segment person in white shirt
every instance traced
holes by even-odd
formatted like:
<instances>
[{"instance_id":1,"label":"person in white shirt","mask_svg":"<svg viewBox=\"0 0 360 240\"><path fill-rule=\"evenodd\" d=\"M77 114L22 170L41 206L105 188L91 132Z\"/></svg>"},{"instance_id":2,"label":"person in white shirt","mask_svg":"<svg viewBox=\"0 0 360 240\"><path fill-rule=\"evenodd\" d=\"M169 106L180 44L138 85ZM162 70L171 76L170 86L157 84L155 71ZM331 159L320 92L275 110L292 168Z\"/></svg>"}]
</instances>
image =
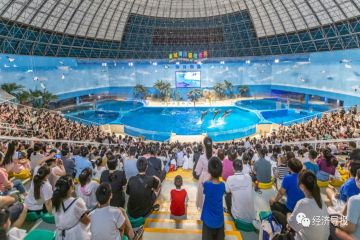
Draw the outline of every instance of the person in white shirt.
<instances>
[{"instance_id":1,"label":"person in white shirt","mask_svg":"<svg viewBox=\"0 0 360 240\"><path fill-rule=\"evenodd\" d=\"M138 239L142 232L138 232L136 238L130 222L126 214L124 209L110 206L110 201L112 196L112 192L110 184L106 183L102 183L96 191L96 197L98 202L98 206L95 210L91 212L89 216L91 221L90 231L91 231L91 240L116 239L123 239L125 234L129 239Z\"/></svg>"},{"instance_id":2,"label":"person in white shirt","mask_svg":"<svg viewBox=\"0 0 360 240\"><path fill-rule=\"evenodd\" d=\"M325 219L329 219L327 208L323 201L321 197L320 190L317 184L317 180L315 175L310 171L303 170L299 175L298 179L299 183L299 187L304 193L305 197L297 202L295 207L292 213L287 215L287 219L276 219L285 226L286 220L288 225L295 233L295 240L320 239L327 240L330 234L330 228L329 221L324 221L324 224L317 224L313 222L313 218ZM310 222L309 226L305 225Z\"/></svg>"},{"instance_id":3,"label":"person in white shirt","mask_svg":"<svg viewBox=\"0 0 360 240\"><path fill-rule=\"evenodd\" d=\"M193 168L193 153L190 147L189 146L186 150L186 155L185 153L183 160L184 158L183 168L184 170L188 170Z\"/></svg>"},{"instance_id":4,"label":"person in white shirt","mask_svg":"<svg viewBox=\"0 0 360 240\"><path fill-rule=\"evenodd\" d=\"M74 190L74 184L72 178L68 176L63 176L57 181L53 195L52 201L54 209L53 213L55 218L56 231L56 235L55 240L75 240L79 239L84 240L90 240L90 228L89 230L90 219L88 216L88 211L85 203L82 198L76 198L72 197Z\"/></svg>"},{"instance_id":5,"label":"person in white shirt","mask_svg":"<svg viewBox=\"0 0 360 240\"><path fill-rule=\"evenodd\" d=\"M251 223L256 219L256 214L254 206L254 194L252 179L250 175L242 173L243 169L242 161L237 159L233 163L235 173L233 176L229 176L227 180L225 185L227 194L225 198L226 203L228 211L230 212L233 218L241 220L246 222Z\"/></svg>"},{"instance_id":6,"label":"person in white shirt","mask_svg":"<svg viewBox=\"0 0 360 240\"><path fill-rule=\"evenodd\" d=\"M28 212L35 212L39 214L42 212L52 212L52 203L51 199L53 194L52 187L48 179L50 172L50 168L45 165L39 168L36 174L33 178L30 188L29 192L25 199L25 203L28 207Z\"/></svg>"},{"instance_id":7,"label":"person in white shirt","mask_svg":"<svg viewBox=\"0 0 360 240\"><path fill-rule=\"evenodd\" d=\"M97 203L96 196L95 192L99 185L97 182L92 180L92 171L90 168L86 168L80 173L79 178L80 185L77 186L76 191L76 195L84 200L88 209L92 209L96 207Z\"/></svg>"}]
</instances>

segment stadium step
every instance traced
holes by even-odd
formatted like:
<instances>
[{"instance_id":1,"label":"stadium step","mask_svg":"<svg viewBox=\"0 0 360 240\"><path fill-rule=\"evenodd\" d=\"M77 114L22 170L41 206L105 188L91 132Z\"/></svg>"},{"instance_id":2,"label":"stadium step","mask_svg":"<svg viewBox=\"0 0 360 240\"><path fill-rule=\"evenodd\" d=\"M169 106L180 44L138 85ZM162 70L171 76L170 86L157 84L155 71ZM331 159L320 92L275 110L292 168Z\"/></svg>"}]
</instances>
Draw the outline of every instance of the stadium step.
<instances>
[{"instance_id":1,"label":"stadium step","mask_svg":"<svg viewBox=\"0 0 360 240\"><path fill-rule=\"evenodd\" d=\"M153 219L169 219L170 217L170 213L167 209L167 211L158 211L154 212L148 217L146 218ZM187 216L188 220L200 220L200 212L197 211L197 212L192 213L188 211L187 212ZM232 217L227 213L224 213L224 217L225 221L232 221Z\"/></svg>"},{"instance_id":2,"label":"stadium step","mask_svg":"<svg viewBox=\"0 0 360 240\"><path fill-rule=\"evenodd\" d=\"M151 219L149 218L145 220L144 228L166 229L176 229L197 230L201 230L202 228L202 221L198 220L181 220L161 219ZM236 231L236 229L235 225L233 221L225 221L225 231Z\"/></svg>"},{"instance_id":3,"label":"stadium step","mask_svg":"<svg viewBox=\"0 0 360 240\"><path fill-rule=\"evenodd\" d=\"M171 229L149 228L145 228L144 231L143 239L146 240L159 240L157 239L166 240L201 240L202 238L202 230L198 230L178 229ZM236 231L225 231L225 240L242 240L242 238L240 232Z\"/></svg>"}]
</instances>

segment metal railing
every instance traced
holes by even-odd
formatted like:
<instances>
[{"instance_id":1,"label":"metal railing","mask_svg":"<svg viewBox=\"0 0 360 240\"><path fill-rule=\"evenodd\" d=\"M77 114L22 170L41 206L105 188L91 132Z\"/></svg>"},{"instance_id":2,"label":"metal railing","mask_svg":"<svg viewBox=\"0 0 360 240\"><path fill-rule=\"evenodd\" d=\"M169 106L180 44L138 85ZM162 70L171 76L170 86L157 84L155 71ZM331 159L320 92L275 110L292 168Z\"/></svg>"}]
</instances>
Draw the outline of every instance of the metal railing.
<instances>
[{"instance_id":1,"label":"metal railing","mask_svg":"<svg viewBox=\"0 0 360 240\"><path fill-rule=\"evenodd\" d=\"M288 126L293 124L293 123L297 124L300 123L304 123L302 122L307 121L316 117L322 116L323 114L328 113L334 112L338 111L342 109L348 110L351 107L347 106L345 107L340 107L328 110L323 112L319 112L315 114L303 117L304 118L295 119L290 121L284 122L281 124Z\"/></svg>"}]
</instances>

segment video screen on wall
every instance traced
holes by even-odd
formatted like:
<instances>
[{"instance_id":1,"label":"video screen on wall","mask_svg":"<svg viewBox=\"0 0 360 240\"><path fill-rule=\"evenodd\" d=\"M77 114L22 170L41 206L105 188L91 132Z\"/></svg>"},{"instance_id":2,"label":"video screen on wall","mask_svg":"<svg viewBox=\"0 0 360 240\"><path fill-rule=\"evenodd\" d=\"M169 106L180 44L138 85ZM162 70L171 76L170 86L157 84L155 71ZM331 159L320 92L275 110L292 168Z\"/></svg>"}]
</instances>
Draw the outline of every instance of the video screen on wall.
<instances>
[{"instance_id":1,"label":"video screen on wall","mask_svg":"<svg viewBox=\"0 0 360 240\"><path fill-rule=\"evenodd\" d=\"M201 86L201 72L199 71L177 71L176 74L176 87L179 88L200 88Z\"/></svg>"}]
</instances>

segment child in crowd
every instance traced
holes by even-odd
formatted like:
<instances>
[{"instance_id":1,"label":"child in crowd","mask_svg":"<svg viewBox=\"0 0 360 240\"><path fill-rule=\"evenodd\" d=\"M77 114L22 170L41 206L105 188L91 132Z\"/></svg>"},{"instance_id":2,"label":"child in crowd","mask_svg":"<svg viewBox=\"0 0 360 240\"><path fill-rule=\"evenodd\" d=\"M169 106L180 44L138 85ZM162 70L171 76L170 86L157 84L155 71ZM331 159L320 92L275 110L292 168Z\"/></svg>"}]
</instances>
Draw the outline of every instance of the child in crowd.
<instances>
[{"instance_id":1,"label":"child in crowd","mask_svg":"<svg viewBox=\"0 0 360 240\"><path fill-rule=\"evenodd\" d=\"M276 187L278 190L278 186L281 186L282 181L285 175L286 175L290 172L288 170L287 159L284 155L280 155L282 156L279 156L278 163L276 168L274 172L275 172L274 177L275 175L276 183Z\"/></svg>"},{"instance_id":2,"label":"child in crowd","mask_svg":"<svg viewBox=\"0 0 360 240\"><path fill-rule=\"evenodd\" d=\"M315 160L317 159L318 153L314 150L310 150L308 156L309 161L305 162L304 165L307 170L312 172L316 175L319 170L319 166L316 164Z\"/></svg>"},{"instance_id":3,"label":"child in crowd","mask_svg":"<svg viewBox=\"0 0 360 240\"><path fill-rule=\"evenodd\" d=\"M179 220L186 220L187 218L187 211L186 211L188 199L187 191L186 190L181 188L183 183L183 178L179 175L177 175L174 180L174 184L176 188L177 189L172 189L170 193L171 199L170 211L171 211L170 219Z\"/></svg>"},{"instance_id":4,"label":"child in crowd","mask_svg":"<svg viewBox=\"0 0 360 240\"><path fill-rule=\"evenodd\" d=\"M204 182L204 188L203 192L205 197L202 211L201 215L201 219L203 222L202 236L202 240L224 240L225 237L224 226L223 197L225 193L225 184L219 180L222 174L222 164L219 158L215 157L211 157L208 163L208 171L211 177L209 181Z\"/></svg>"},{"instance_id":5,"label":"child in crowd","mask_svg":"<svg viewBox=\"0 0 360 240\"><path fill-rule=\"evenodd\" d=\"M104 170L106 170L106 166L105 166L102 164L103 160L102 158L98 158L95 162L96 168L96 172L93 178L95 180L99 182L100 180L101 175Z\"/></svg>"},{"instance_id":6,"label":"child in crowd","mask_svg":"<svg viewBox=\"0 0 360 240\"><path fill-rule=\"evenodd\" d=\"M170 165L169 172L171 172L176 171L177 167L176 155L174 154L170 161Z\"/></svg>"},{"instance_id":7,"label":"child in crowd","mask_svg":"<svg viewBox=\"0 0 360 240\"><path fill-rule=\"evenodd\" d=\"M186 150L186 154L185 152L184 157L183 169L186 170L191 170L193 167L193 153L190 147L189 146Z\"/></svg>"},{"instance_id":8,"label":"child in crowd","mask_svg":"<svg viewBox=\"0 0 360 240\"><path fill-rule=\"evenodd\" d=\"M243 164L243 174L250 174L251 172L251 165L250 163L251 159L248 154L244 153L243 156L242 160Z\"/></svg>"},{"instance_id":9,"label":"child in crowd","mask_svg":"<svg viewBox=\"0 0 360 240\"><path fill-rule=\"evenodd\" d=\"M127 235L130 239L139 239L139 233L135 236L129 220L124 210L125 209L110 206L110 201L112 197L112 192L110 184L106 183L102 183L96 190L96 197L99 204L97 208L89 214L91 222L90 228L92 240L113 239L125 239L121 236Z\"/></svg>"},{"instance_id":10,"label":"child in crowd","mask_svg":"<svg viewBox=\"0 0 360 240\"><path fill-rule=\"evenodd\" d=\"M96 196L95 192L99 185L97 182L92 180L92 171L90 168L86 168L80 173L79 178L80 186L77 187L76 192L77 196L82 198L85 202L88 209L92 209L96 207L97 202L96 200Z\"/></svg>"}]
</instances>

